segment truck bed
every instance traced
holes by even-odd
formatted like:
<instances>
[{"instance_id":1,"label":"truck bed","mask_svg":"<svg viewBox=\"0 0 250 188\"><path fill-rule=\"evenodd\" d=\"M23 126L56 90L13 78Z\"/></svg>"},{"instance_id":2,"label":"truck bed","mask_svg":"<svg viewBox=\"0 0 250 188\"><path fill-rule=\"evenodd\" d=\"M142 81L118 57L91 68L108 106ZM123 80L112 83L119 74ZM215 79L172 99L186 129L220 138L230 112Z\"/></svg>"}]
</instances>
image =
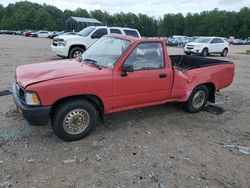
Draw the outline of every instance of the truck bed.
<instances>
[{"instance_id":1,"label":"truck bed","mask_svg":"<svg viewBox=\"0 0 250 188\"><path fill-rule=\"evenodd\" d=\"M171 57L170 55L171 62L173 67L174 67L183 72L187 71L188 70L200 68L210 66L221 64L232 64L232 62L221 60L212 59L200 57L198 56L177 55L176 55L172 55Z\"/></svg>"}]
</instances>

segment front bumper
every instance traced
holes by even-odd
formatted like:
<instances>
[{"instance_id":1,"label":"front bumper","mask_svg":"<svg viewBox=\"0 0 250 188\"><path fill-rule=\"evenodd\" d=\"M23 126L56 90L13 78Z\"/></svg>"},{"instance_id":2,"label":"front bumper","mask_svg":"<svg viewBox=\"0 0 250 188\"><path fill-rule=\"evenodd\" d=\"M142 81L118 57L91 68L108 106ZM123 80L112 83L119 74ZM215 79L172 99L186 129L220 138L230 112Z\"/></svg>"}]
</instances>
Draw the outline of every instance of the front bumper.
<instances>
[{"instance_id":1,"label":"front bumper","mask_svg":"<svg viewBox=\"0 0 250 188\"><path fill-rule=\"evenodd\" d=\"M189 53L192 54L190 53L195 54L200 54L201 52L202 51L198 48L194 48L190 49L186 47L185 46L184 51L185 53Z\"/></svg>"},{"instance_id":2,"label":"front bumper","mask_svg":"<svg viewBox=\"0 0 250 188\"><path fill-rule=\"evenodd\" d=\"M40 126L45 125L47 125L50 117L51 106L41 107L34 107L23 104L23 103L19 98L17 93L16 84L14 83L12 87L13 98L15 103L17 107L21 112L24 118L32 125Z\"/></svg>"},{"instance_id":3,"label":"front bumper","mask_svg":"<svg viewBox=\"0 0 250 188\"><path fill-rule=\"evenodd\" d=\"M54 46L52 43L51 48L51 50L57 54L58 56L63 57L68 57L68 50L67 46Z\"/></svg>"}]
</instances>

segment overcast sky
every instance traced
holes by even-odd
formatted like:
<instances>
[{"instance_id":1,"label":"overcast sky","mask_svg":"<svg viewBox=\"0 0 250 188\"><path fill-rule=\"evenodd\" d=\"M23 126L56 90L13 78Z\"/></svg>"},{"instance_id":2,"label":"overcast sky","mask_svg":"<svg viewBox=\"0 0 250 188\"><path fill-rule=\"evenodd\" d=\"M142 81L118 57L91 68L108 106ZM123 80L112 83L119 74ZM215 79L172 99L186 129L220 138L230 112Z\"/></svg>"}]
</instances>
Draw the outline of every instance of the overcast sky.
<instances>
[{"instance_id":1,"label":"overcast sky","mask_svg":"<svg viewBox=\"0 0 250 188\"><path fill-rule=\"evenodd\" d=\"M143 13L148 15L157 17L165 14L166 13L176 13L180 12L184 14L184 15L189 12L196 13L207 10L211 10L215 8L219 8L221 10L235 11L239 11L243 7L250 7L250 0L204 0L206 1L198 0L138 0L29 0L29 1L38 3L42 4L43 3L53 5L63 10L68 9L74 10L79 7L82 8L89 10L87 11L98 9L104 10L110 13L115 13L123 11L124 12ZM0 0L0 4L6 6L10 3L21 1L22 0Z\"/></svg>"}]
</instances>

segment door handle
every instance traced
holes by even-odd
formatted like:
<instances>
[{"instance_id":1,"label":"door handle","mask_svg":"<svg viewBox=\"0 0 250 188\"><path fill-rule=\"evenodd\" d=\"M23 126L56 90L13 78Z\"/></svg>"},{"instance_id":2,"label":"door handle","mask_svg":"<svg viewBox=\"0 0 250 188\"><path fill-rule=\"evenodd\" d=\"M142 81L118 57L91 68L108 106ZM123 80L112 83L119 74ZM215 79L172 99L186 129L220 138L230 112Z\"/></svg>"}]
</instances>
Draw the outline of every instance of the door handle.
<instances>
[{"instance_id":1,"label":"door handle","mask_svg":"<svg viewBox=\"0 0 250 188\"><path fill-rule=\"evenodd\" d=\"M159 78L166 78L167 76L167 74L165 73L163 73L159 75Z\"/></svg>"}]
</instances>

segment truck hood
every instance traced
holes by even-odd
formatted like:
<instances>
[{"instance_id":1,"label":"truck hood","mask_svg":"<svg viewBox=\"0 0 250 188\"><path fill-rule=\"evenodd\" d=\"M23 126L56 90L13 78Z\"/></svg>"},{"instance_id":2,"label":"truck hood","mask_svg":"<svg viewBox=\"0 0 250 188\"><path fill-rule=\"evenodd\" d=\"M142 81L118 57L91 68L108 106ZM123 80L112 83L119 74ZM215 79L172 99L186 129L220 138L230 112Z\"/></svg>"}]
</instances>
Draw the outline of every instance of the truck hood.
<instances>
[{"instance_id":1,"label":"truck hood","mask_svg":"<svg viewBox=\"0 0 250 188\"><path fill-rule=\"evenodd\" d=\"M65 35L61 36L55 37L55 39L63 39L64 41L73 40L81 39L81 40L85 37L83 37L79 35Z\"/></svg>"},{"instance_id":2,"label":"truck hood","mask_svg":"<svg viewBox=\"0 0 250 188\"><path fill-rule=\"evenodd\" d=\"M25 88L29 85L32 84L49 80L67 77L83 74L91 74L96 73L101 70L99 69L93 65L89 64L85 62L80 62L76 60L58 60L60 61L55 61L43 63L40 63L24 65L17 67L16 72L16 80L21 86Z\"/></svg>"},{"instance_id":3,"label":"truck hood","mask_svg":"<svg viewBox=\"0 0 250 188\"><path fill-rule=\"evenodd\" d=\"M204 43L190 42L188 43L187 44L187 45L198 46L199 44L199 46L204 44Z\"/></svg>"}]
</instances>

